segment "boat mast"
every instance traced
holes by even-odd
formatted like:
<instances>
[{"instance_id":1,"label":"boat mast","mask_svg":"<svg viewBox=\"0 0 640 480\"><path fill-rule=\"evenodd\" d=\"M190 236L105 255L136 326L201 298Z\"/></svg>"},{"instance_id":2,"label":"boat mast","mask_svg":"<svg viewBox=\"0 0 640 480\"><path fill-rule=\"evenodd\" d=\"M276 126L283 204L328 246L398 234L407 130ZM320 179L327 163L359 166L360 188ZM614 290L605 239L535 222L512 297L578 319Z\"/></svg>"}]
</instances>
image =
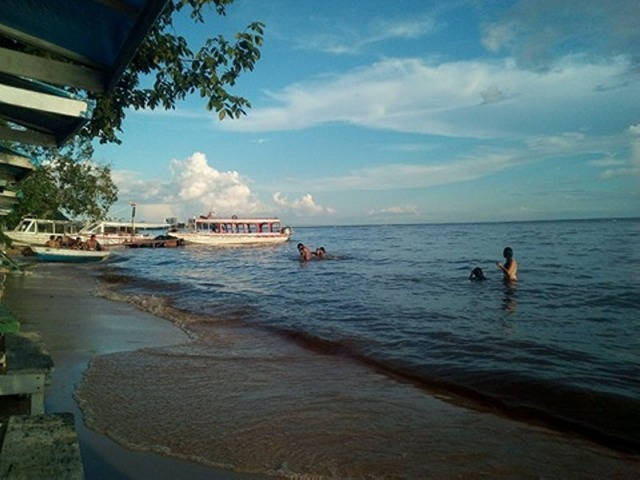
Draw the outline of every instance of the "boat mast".
<instances>
[{"instance_id":1,"label":"boat mast","mask_svg":"<svg viewBox=\"0 0 640 480\"><path fill-rule=\"evenodd\" d=\"M131 235L132 237L135 236L135 220L136 203L134 202L130 202L131 208L132 206L131 221L131 227L132 225Z\"/></svg>"}]
</instances>

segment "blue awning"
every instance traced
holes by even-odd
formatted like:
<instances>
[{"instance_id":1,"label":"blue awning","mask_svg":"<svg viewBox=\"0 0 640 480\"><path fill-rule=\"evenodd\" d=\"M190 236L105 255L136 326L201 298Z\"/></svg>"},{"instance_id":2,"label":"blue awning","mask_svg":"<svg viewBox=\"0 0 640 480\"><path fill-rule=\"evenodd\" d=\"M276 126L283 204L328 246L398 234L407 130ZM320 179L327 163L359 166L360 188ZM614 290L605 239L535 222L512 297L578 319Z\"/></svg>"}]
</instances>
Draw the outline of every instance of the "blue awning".
<instances>
[{"instance_id":1,"label":"blue awning","mask_svg":"<svg viewBox=\"0 0 640 480\"><path fill-rule=\"evenodd\" d=\"M11 48L11 43L0 48L0 117L9 122L7 126L0 126L0 139L51 146L60 145L91 117L92 104L81 96L71 96L59 87L73 87L99 93L109 93L114 87L150 28L169 0L0 0L0 36L14 40L20 44L35 47L38 53L27 53L21 48Z\"/></svg>"}]
</instances>

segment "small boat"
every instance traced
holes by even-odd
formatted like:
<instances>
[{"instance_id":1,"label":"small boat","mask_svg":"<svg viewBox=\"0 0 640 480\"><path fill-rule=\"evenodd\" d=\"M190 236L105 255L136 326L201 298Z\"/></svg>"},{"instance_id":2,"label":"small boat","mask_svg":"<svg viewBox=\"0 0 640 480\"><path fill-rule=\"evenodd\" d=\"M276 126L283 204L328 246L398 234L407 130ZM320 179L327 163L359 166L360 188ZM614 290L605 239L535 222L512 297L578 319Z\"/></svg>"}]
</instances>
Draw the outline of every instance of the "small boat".
<instances>
[{"instance_id":1,"label":"small boat","mask_svg":"<svg viewBox=\"0 0 640 480\"><path fill-rule=\"evenodd\" d=\"M161 235L151 239L136 239L125 242L123 245L129 248L174 248L184 246L185 242L182 238L178 238L170 235Z\"/></svg>"},{"instance_id":2,"label":"small boat","mask_svg":"<svg viewBox=\"0 0 640 480\"><path fill-rule=\"evenodd\" d=\"M176 233L188 244L200 244L216 246L246 245L257 244L273 244L285 242L291 237L292 229L287 226L282 228L280 219L275 217L263 218L239 218L235 215L229 218L218 218L208 215L190 219L185 230Z\"/></svg>"},{"instance_id":3,"label":"small boat","mask_svg":"<svg viewBox=\"0 0 640 480\"><path fill-rule=\"evenodd\" d=\"M24 217L13 230L5 231L4 234L12 240L16 245L44 245L49 239L51 235L58 236L67 236L74 237L78 235L78 230L77 225L73 222L65 220L57 220L43 219L31 217Z\"/></svg>"},{"instance_id":4,"label":"small boat","mask_svg":"<svg viewBox=\"0 0 640 480\"><path fill-rule=\"evenodd\" d=\"M140 230L167 230L170 226L165 223L124 222L116 221L100 221L88 225L82 228L79 233L80 237L85 241L93 235L95 235L98 242L102 245L110 246L119 245L129 242L140 240L153 240L151 236L139 233Z\"/></svg>"},{"instance_id":5,"label":"small boat","mask_svg":"<svg viewBox=\"0 0 640 480\"><path fill-rule=\"evenodd\" d=\"M109 256L111 252L103 250L99 251L69 249L34 246L30 247L39 260L50 262L60 262L77 263L96 262L104 260Z\"/></svg>"}]
</instances>

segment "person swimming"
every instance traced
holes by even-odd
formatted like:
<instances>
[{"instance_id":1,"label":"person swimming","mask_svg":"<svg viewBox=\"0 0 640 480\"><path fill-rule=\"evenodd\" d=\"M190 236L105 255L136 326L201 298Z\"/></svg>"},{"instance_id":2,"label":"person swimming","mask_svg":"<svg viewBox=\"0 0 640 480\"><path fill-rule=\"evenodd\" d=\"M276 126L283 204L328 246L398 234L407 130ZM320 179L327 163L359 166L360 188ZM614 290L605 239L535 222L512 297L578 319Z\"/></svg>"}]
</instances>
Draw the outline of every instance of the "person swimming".
<instances>
[{"instance_id":1,"label":"person swimming","mask_svg":"<svg viewBox=\"0 0 640 480\"><path fill-rule=\"evenodd\" d=\"M298 243L297 248L299 252L301 261L307 261L311 260L312 256L312 255L308 247L301 243Z\"/></svg>"},{"instance_id":2,"label":"person swimming","mask_svg":"<svg viewBox=\"0 0 640 480\"><path fill-rule=\"evenodd\" d=\"M327 258L327 254L325 249L324 247L320 247L316 249L315 252L312 252L313 255L319 259L322 259Z\"/></svg>"},{"instance_id":3,"label":"person swimming","mask_svg":"<svg viewBox=\"0 0 640 480\"><path fill-rule=\"evenodd\" d=\"M496 262L497 267L503 272L503 276L505 281L511 282L517 280L517 273L518 265L516 261L513 257L513 251L511 247L506 247L503 251L503 256L505 257L506 261L504 265L500 262Z\"/></svg>"},{"instance_id":4,"label":"person swimming","mask_svg":"<svg viewBox=\"0 0 640 480\"><path fill-rule=\"evenodd\" d=\"M469 280L474 281L481 281L486 280L486 278L481 268L479 267L474 267L469 276Z\"/></svg>"}]
</instances>

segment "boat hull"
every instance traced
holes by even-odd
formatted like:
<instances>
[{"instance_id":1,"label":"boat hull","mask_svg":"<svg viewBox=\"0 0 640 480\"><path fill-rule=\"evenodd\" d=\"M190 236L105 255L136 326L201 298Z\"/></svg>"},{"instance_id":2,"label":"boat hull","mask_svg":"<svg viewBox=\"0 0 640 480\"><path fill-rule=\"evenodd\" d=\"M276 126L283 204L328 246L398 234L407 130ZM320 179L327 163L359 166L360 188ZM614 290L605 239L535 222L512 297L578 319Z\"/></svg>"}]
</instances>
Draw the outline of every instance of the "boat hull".
<instances>
[{"instance_id":1,"label":"boat hull","mask_svg":"<svg viewBox=\"0 0 640 480\"><path fill-rule=\"evenodd\" d=\"M91 251L63 249L44 247L32 246L31 249L39 260L47 262L81 263L94 262L98 262L107 258L111 252L107 251Z\"/></svg>"},{"instance_id":2,"label":"boat hull","mask_svg":"<svg viewBox=\"0 0 640 480\"><path fill-rule=\"evenodd\" d=\"M3 232L7 237L11 239L13 244L20 245L31 245L42 246L49 240L51 233L33 233L14 231L11 230Z\"/></svg>"},{"instance_id":3,"label":"boat hull","mask_svg":"<svg viewBox=\"0 0 640 480\"><path fill-rule=\"evenodd\" d=\"M188 244L195 244L215 246L255 245L262 245L277 244L285 242L290 239L290 235L282 233L259 233L255 234L227 233L180 233L179 236Z\"/></svg>"},{"instance_id":4,"label":"boat hull","mask_svg":"<svg viewBox=\"0 0 640 480\"><path fill-rule=\"evenodd\" d=\"M184 245L185 243L182 238L169 237L161 238L157 238L151 239L144 239L125 242L123 246L130 248L176 248Z\"/></svg>"}]
</instances>

